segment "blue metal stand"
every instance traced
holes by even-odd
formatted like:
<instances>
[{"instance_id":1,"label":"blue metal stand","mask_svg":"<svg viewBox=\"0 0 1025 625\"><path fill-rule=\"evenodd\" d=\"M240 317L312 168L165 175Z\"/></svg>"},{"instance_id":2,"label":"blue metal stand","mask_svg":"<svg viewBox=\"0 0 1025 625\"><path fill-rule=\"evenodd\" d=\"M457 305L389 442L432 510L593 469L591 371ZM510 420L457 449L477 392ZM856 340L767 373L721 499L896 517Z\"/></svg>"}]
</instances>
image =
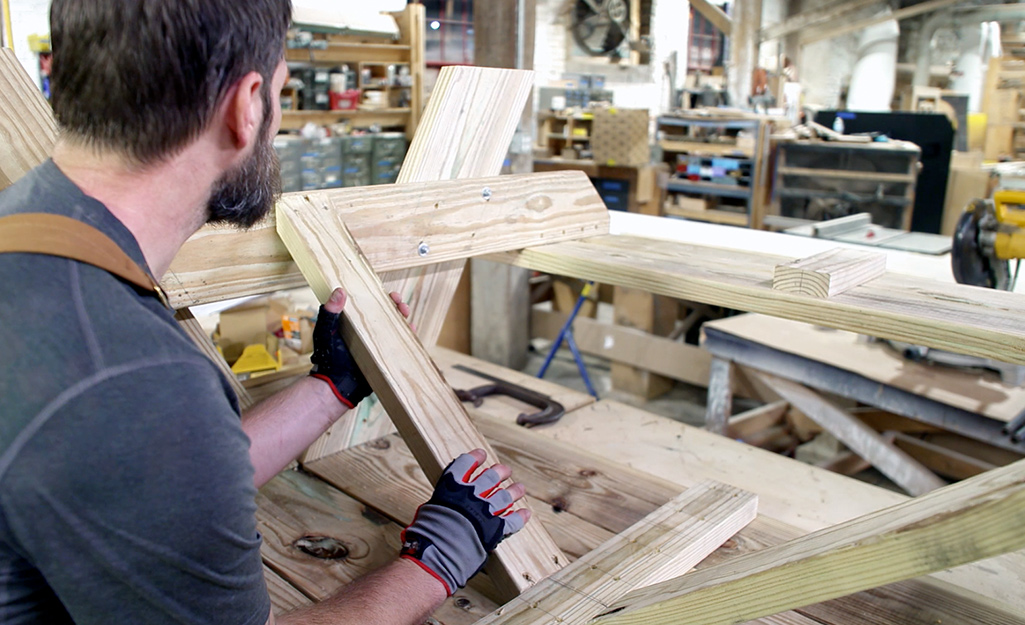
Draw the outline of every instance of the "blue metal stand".
<instances>
[{"instance_id":1,"label":"blue metal stand","mask_svg":"<svg viewBox=\"0 0 1025 625\"><path fill-rule=\"evenodd\" d=\"M590 395L599 398L591 382L582 356L577 345L573 334L572 325L583 304L594 285L594 282L588 282L584 287L569 317L561 329L548 354L537 376L539 378L543 378L561 344L565 340L572 354L585 385Z\"/></svg>"}]
</instances>

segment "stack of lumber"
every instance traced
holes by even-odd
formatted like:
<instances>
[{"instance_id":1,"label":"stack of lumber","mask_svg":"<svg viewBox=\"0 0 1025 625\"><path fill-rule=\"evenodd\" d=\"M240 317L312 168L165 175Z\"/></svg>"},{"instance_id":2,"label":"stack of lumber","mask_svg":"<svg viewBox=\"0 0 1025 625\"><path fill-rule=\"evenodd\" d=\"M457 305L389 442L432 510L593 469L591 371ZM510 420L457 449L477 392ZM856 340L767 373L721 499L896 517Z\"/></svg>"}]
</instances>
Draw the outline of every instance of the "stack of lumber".
<instances>
[{"instance_id":1,"label":"stack of lumber","mask_svg":"<svg viewBox=\"0 0 1025 625\"><path fill-rule=\"evenodd\" d=\"M704 570L816 530L906 500L902 496L811 467L614 402L602 401L539 380L531 385L565 403L569 414L552 426L528 430L511 425L523 407L507 399L489 400L470 412L474 422L535 501L536 522L544 524L569 560L580 558L680 494L711 478L758 494L759 516L698 567ZM306 464L306 473L284 472L261 491L258 502L269 583L278 610L325 596L350 579L391 559L398 547L397 534L429 492L428 482L400 437L393 435ZM864 622L923 624L941 622L990 623L1025 623L1019 589L1022 582L1020 556L1006 556L979 566L964 567L942 574L946 581L931 577L902 582L761 619L759 623L842 625ZM434 618L445 624L473 623L498 607L493 586L485 577L454 596ZM459 388L488 382L452 367L459 363L522 383L525 377L452 352L433 351L447 379ZM988 598L948 582L967 584Z\"/></svg>"}]
</instances>

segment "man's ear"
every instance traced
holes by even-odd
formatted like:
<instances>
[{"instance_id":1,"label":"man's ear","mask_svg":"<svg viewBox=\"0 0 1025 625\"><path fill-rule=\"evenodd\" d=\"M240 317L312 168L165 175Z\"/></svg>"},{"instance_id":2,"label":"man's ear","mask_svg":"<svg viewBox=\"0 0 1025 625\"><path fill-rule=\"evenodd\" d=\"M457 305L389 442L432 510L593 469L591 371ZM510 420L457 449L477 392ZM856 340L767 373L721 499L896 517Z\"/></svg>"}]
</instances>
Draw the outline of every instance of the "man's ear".
<instances>
[{"instance_id":1,"label":"man's ear","mask_svg":"<svg viewBox=\"0 0 1025 625\"><path fill-rule=\"evenodd\" d=\"M248 73L240 79L229 93L225 103L225 122L232 136L234 147L238 149L243 149L256 140L262 117L267 112L262 110L263 102L260 93L264 80L260 73L254 71Z\"/></svg>"}]
</instances>

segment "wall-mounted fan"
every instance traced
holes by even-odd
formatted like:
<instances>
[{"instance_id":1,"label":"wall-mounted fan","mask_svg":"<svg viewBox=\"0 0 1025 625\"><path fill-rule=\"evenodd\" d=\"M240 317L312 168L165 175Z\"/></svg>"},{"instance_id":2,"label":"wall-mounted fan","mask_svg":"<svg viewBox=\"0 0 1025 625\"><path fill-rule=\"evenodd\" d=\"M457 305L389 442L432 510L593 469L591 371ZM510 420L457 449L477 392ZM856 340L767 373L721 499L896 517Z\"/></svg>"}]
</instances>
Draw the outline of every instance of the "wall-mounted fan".
<instances>
[{"instance_id":1,"label":"wall-mounted fan","mask_svg":"<svg viewBox=\"0 0 1025 625\"><path fill-rule=\"evenodd\" d=\"M572 32L574 39L583 51L592 56L605 56L618 52L624 41L628 40L630 28L628 0L577 0L573 10Z\"/></svg>"}]
</instances>

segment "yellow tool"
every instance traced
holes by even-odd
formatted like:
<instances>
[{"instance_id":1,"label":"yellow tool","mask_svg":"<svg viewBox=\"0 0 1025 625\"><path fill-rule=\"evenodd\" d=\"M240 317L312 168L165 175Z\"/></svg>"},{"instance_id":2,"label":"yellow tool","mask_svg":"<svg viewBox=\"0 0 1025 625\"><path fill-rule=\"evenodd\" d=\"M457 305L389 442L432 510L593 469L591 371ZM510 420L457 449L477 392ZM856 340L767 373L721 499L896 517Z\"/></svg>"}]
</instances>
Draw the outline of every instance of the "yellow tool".
<instances>
[{"instance_id":1,"label":"yellow tool","mask_svg":"<svg viewBox=\"0 0 1025 625\"><path fill-rule=\"evenodd\" d=\"M1025 258L1025 190L1013 189L1002 189L994 192L992 200L972 200L956 225L952 250L952 269L956 280L961 283L1005 290L1013 290L1014 282L1009 271L1008 260Z\"/></svg>"},{"instance_id":2,"label":"yellow tool","mask_svg":"<svg viewBox=\"0 0 1025 625\"><path fill-rule=\"evenodd\" d=\"M279 349L277 354L277 358L272 357L265 345L257 343L249 345L245 347L241 355L231 368L232 372L237 375L250 374L267 371L276 371L280 369L282 365Z\"/></svg>"}]
</instances>

